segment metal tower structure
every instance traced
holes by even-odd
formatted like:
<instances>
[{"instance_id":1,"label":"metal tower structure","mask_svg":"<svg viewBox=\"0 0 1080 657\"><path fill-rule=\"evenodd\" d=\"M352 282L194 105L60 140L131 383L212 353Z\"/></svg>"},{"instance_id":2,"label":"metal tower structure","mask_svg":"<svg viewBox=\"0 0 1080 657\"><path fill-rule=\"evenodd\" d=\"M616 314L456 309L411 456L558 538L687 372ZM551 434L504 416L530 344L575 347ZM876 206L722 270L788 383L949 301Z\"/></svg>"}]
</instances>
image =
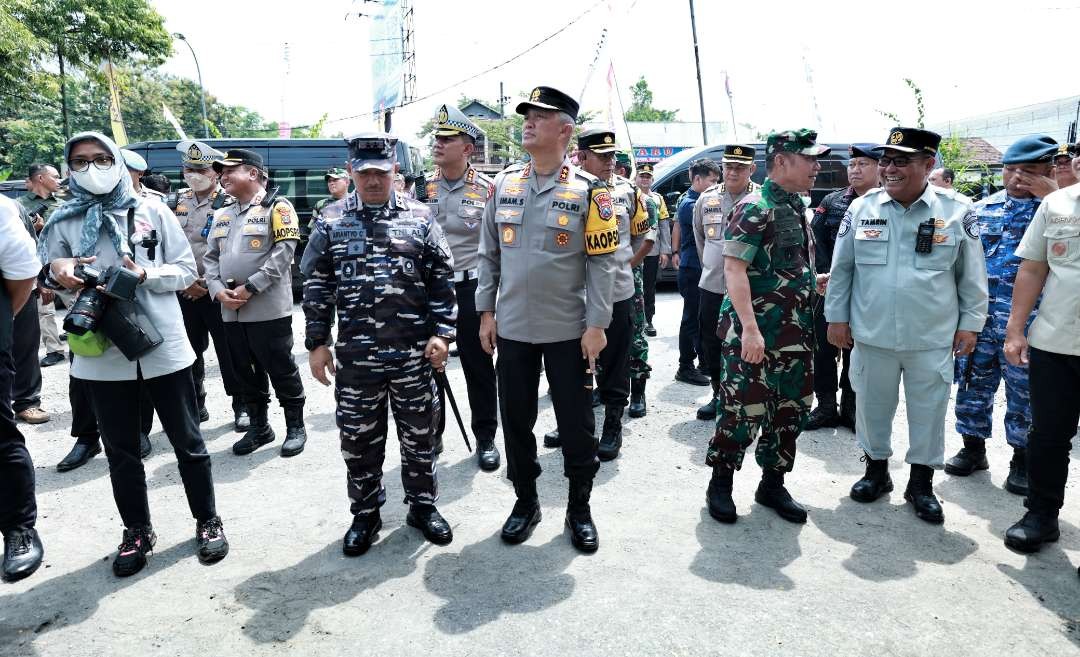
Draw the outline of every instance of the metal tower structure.
<instances>
[{"instance_id":1,"label":"metal tower structure","mask_svg":"<svg viewBox=\"0 0 1080 657\"><path fill-rule=\"evenodd\" d=\"M415 99L416 79L416 54L415 50L416 40L414 25L414 9L412 0L400 0L402 16L401 42L403 81L403 94L402 103L409 103Z\"/></svg>"}]
</instances>

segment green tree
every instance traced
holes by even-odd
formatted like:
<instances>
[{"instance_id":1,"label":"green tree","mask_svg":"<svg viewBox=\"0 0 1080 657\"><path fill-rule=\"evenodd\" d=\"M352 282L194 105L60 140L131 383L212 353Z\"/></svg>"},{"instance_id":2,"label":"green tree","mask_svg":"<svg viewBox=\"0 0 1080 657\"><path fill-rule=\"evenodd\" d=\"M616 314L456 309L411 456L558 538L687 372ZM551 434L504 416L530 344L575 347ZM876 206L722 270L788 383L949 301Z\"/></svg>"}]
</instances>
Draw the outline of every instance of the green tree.
<instances>
[{"instance_id":1,"label":"green tree","mask_svg":"<svg viewBox=\"0 0 1080 657\"><path fill-rule=\"evenodd\" d=\"M664 110L653 107L653 95L643 75L631 88L633 101L629 109L624 116L625 121L646 122L665 122L674 120L678 110Z\"/></svg>"}]
</instances>

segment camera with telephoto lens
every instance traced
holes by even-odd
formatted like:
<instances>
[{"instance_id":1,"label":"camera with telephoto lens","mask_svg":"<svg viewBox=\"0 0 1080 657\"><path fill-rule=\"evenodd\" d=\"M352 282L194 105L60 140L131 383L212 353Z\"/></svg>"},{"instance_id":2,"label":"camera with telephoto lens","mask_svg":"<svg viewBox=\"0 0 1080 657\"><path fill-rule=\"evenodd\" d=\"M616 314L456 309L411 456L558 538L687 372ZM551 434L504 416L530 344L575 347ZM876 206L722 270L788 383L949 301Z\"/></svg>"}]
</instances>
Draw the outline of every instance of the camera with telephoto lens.
<instances>
[{"instance_id":1,"label":"camera with telephoto lens","mask_svg":"<svg viewBox=\"0 0 1080 657\"><path fill-rule=\"evenodd\" d=\"M80 336L97 329L100 320L107 307L110 298L130 301L134 299L139 279L138 275L128 269L112 266L102 271L84 263L77 266L73 272L75 276L83 280L83 291L72 306L63 324L64 330ZM104 291L97 289L102 286Z\"/></svg>"}]
</instances>

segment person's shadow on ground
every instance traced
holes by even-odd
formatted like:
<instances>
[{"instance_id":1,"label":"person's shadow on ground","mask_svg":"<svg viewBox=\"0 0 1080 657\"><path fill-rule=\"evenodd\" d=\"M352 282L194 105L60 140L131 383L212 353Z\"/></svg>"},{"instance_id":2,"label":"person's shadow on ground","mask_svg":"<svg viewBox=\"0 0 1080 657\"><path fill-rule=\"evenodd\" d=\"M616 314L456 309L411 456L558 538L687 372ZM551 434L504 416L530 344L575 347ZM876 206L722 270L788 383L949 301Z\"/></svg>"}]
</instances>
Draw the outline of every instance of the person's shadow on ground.
<instances>
[{"instance_id":1,"label":"person's shadow on ground","mask_svg":"<svg viewBox=\"0 0 1080 657\"><path fill-rule=\"evenodd\" d=\"M52 579L46 579L22 593L5 598L5 609L0 621L0 647L9 654L38 654L32 645L38 638L51 631L81 624L96 614L101 600L111 596L119 591L148 577L153 577L185 558L194 558L194 542L189 539L152 554L145 569L134 576L123 578L116 577L110 568L112 556L104 560L96 559L83 568ZM56 606L57 600L65 601L61 607Z\"/></svg>"},{"instance_id":2,"label":"person's shadow on ground","mask_svg":"<svg viewBox=\"0 0 1080 657\"><path fill-rule=\"evenodd\" d=\"M1028 555L1022 570L1006 564L998 564L997 567L1000 572L1021 585L1044 607L1056 614L1061 622L1061 633L1080 648L1080 581L1075 565L1071 563L1059 544L1053 544L1045 547L1036 554Z\"/></svg>"},{"instance_id":3,"label":"person's shadow on ground","mask_svg":"<svg viewBox=\"0 0 1080 657\"><path fill-rule=\"evenodd\" d=\"M704 508L695 533L701 548L691 564L690 571L697 576L713 582L735 584L761 590L793 590L796 584L782 570L800 556L799 535L804 525L790 523L776 516L772 510L755 503L749 515L742 514L735 524L724 524L714 520Z\"/></svg>"},{"instance_id":4,"label":"person's shadow on ground","mask_svg":"<svg viewBox=\"0 0 1080 657\"><path fill-rule=\"evenodd\" d=\"M536 546L528 543L512 546L505 545L497 533L478 543L466 546L458 553L440 553L431 558L425 567L424 582L429 591L444 599L445 603L434 614L434 624L442 631L449 634L462 634L470 632L505 615L534 613L570 599L575 587L575 578L565 571L575 558L584 556L571 547L565 530L544 545ZM561 522L561 517L554 511L545 521Z\"/></svg>"}]
</instances>

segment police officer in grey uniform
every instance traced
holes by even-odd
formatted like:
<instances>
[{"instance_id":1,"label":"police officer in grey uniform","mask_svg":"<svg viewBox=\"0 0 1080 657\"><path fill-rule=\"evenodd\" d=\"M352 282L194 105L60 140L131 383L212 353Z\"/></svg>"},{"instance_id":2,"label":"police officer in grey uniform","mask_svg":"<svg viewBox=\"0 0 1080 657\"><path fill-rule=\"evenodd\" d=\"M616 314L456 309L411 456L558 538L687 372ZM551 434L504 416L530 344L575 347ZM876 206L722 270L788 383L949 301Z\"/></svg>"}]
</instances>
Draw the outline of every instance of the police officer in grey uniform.
<instances>
[{"instance_id":1,"label":"police officer in grey uniform","mask_svg":"<svg viewBox=\"0 0 1080 657\"><path fill-rule=\"evenodd\" d=\"M933 471L944 464L944 424L953 375L953 357L971 353L987 315L988 294L985 261L972 204L956 195L927 184L941 136L925 130L901 127L891 130L879 162L883 186L853 201L838 232L825 304L829 342L839 348L852 348L851 381L857 396L856 437L866 456L866 474L850 489L853 500L870 503L893 488L888 470L893 419L898 401L898 387L903 377L908 414L910 447L905 458L912 468L905 495L919 518L932 523L943 523L944 515L932 488Z\"/></svg>"},{"instance_id":2,"label":"police officer in grey uniform","mask_svg":"<svg viewBox=\"0 0 1080 657\"><path fill-rule=\"evenodd\" d=\"M416 189L417 199L425 202L445 234L453 253L454 269L454 285L458 306L457 347L466 382L472 418L472 431L477 440L477 457L479 465L485 471L496 470L500 464L500 455L495 445L495 434L497 427L497 398L495 369L492 357L482 349L479 338L479 320L474 301L477 286L480 227L485 207L493 189L493 181L470 165L469 160L475 149L476 140L483 136L483 132L456 107L444 105L437 111L432 158L437 167L422 189ZM437 452L441 451L446 412L440 415L436 446ZM440 387L440 396L445 394Z\"/></svg>"},{"instance_id":3,"label":"police officer in grey uniform","mask_svg":"<svg viewBox=\"0 0 1080 657\"><path fill-rule=\"evenodd\" d=\"M722 182L706 190L695 204L693 212L693 225L695 242L702 270L699 286L701 293L699 309L700 333L704 363L708 364L713 394L711 399L697 410L696 417L700 420L715 420L723 366L721 354L721 340L716 334L725 293L723 245L727 219L733 208L743 197L759 188L750 178L756 170L754 159L756 148L739 144L725 145L721 164Z\"/></svg>"},{"instance_id":4,"label":"police officer in grey uniform","mask_svg":"<svg viewBox=\"0 0 1080 657\"><path fill-rule=\"evenodd\" d=\"M191 368L196 388L201 422L210 419L206 408L205 367L203 355L212 339L226 395L231 398L234 417L234 430L243 432L249 428L248 414L240 395L239 385L229 355L220 305L210 297L205 277L204 255L207 249L207 241L216 211L235 202L218 184L218 175L211 167L213 160L224 158L224 154L201 142L186 140L177 143L176 149L181 153L182 175L188 186L166 196L166 203L176 216L191 246L199 276L187 289L178 293L187 336L196 354L196 361Z\"/></svg>"},{"instance_id":5,"label":"police officer in grey uniform","mask_svg":"<svg viewBox=\"0 0 1080 657\"><path fill-rule=\"evenodd\" d=\"M657 193L651 190L654 177L654 164L642 162L638 164L635 180L640 193L654 203L659 214L657 231L658 237L643 262L643 289L646 319L645 334L649 337L655 337L658 333L651 323L655 310L655 297L657 277L659 272L661 255L671 256L671 219L665 200Z\"/></svg>"},{"instance_id":6,"label":"police officer in grey uniform","mask_svg":"<svg viewBox=\"0 0 1080 657\"><path fill-rule=\"evenodd\" d=\"M239 380L250 418L250 429L233 446L234 454L247 454L276 439L267 419L269 398L268 377L284 410L287 434L281 450L282 456L294 456L303 451L306 437L303 419L304 390L293 356L291 266L299 235L297 216L288 200L266 191L267 173L260 154L245 149L233 149L211 166L219 174L225 191L236 199L236 203L217 210L207 241L208 247L204 257L205 275L210 295L220 303L231 360Z\"/></svg>"},{"instance_id":7,"label":"police officer in grey uniform","mask_svg":"<svg viewBox=\"0 0 1080 657\"><path fill-rule=\"evenodd\" d=\"M509 479L513 482L517 500L501 532L504 542L525 542L541 517L535 481L541 472L534 433L540 369L543 360L556 417L570 490L566 520L574 546L585 552L596 551L599 543L589 504L593 478L599 466L591 405L592 370L606 340L604 332L611 320L618 230L610 194L602 181L572 165L566 156L579 104L563 92L549 87L536 87L516 111L524 116L521 146L532 156L529 164L512 166L496 176L494 193L486 207L482 226L476 308L481 314L480 342L489 354L498 349L498 389ZM574 202L577 211L564 209L562 202Z\"/></svg>"}]
</instances>

